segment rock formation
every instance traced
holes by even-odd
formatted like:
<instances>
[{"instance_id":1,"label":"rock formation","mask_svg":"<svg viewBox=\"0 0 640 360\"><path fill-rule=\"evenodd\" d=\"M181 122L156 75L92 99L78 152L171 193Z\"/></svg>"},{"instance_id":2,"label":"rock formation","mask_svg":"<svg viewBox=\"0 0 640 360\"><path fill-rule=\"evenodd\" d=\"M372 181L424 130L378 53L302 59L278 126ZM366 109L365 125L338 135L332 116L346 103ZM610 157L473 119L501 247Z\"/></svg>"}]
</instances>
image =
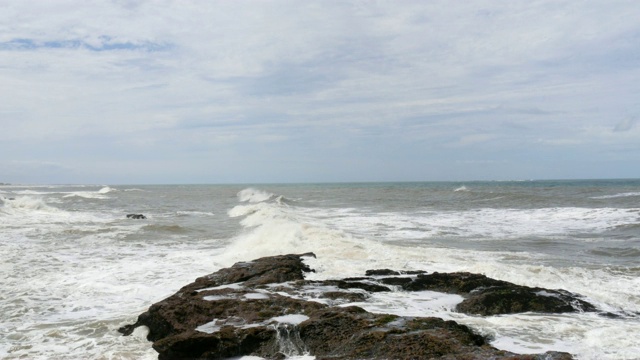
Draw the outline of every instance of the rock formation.
<instances>
[{"instance_id":1,"label":"rock formation","mask_svg":"<svg viewBox=\"0 0 640 360\"><path fill-rule=\"evenodd\" d=\"M431 274L421 271L406 273L390 270L369 270L364 277L339 280L306 281L303 273L312 271L302 260L314 254L274 256L239 263L198 279L168 298L152 305L135 323L121 328L120 332L128 336L138 325L149 327L148 338L161 359L218 359L248 355L279 359L297 355L310 354L319 359L532 359L572 359L571 354L554 352L536 355L520 355L496 349L489 345L487 339L461 324L432 317L406 317L384 314L373 314L349 303L365 301L372 292L391 291L391 287L405 291L428 290L458 294L465 297L456 310L472 314L500 314L530 311L555 312L594 311L594 307L577 296L564 291L525 287L469 273Z\"/></svg>"},{"instance_id":2,"label":"rock formation","mask_svg":"<svg viewBox=\"0 0 640 360\"><path fill-rule=\"evenodd\" d=\"M400 284L403 289L409 291L428 290L462 295L466 299L456 306L457 311L473 315L495 315L528 312L556 313L577 312L589 312L597 310L593 305L583 300L575 294L562 290L553 290L527 287L489 278L483 275L462 272L458 273L436 273L430 274L418 274L416 278L397 277L381 279L381 283L394 284Z\"/></svg>"}]
</instances>

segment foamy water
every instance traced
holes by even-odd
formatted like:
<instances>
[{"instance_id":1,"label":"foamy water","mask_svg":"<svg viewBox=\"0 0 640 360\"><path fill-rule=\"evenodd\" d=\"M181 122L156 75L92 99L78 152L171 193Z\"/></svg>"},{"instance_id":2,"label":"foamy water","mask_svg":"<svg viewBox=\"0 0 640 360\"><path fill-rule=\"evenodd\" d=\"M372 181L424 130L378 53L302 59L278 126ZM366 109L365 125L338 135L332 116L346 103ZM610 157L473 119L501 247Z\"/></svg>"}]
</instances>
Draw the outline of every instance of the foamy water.
<instances>
[{"instance_id":1,"label":"foamy water","mask_svg":"<svg viewBox=\"0 0 640 360\"><path fill-rule=\"evenodd\" d=\"M369 311L414 316L436 316L461 322L492 338L495 347L522 353L537 353L549 350L569 351L581 359L638 359L640 340L631 334L640 334L640 213L637 197L640 181L571 182L281 185L261 186L0 186L0 249L3 292L0 297L1 358L70 358L121 359L157 358L142 330L123 338L115 329L136 319L137 315L195 278L240 261L277 254L315 252L318 258L304 260L318 272L309 275L313 280L363 275L365 270L378 268L437 271L470 271L524 285L564 289L582 294L603 310L620 315L616 319L593 314L525 314L477 318L452 311L460 296L429 292L408 293L400 291L376 294L360 305ZM127 213L144 213L146 220L125 219ZM279 319L292 324L304 318ZM215 331L214 318L206 330Z\"/></svg>"}]
</instances>

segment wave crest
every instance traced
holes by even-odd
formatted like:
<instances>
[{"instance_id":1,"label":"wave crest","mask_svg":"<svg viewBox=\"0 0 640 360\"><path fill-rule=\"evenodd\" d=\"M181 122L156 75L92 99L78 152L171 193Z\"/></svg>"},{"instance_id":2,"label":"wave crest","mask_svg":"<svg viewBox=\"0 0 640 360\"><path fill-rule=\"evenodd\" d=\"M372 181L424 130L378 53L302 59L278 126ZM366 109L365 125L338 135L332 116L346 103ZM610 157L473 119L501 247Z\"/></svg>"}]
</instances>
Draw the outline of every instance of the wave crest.
<instances>
[{"instance_id":1,"label":"wave crest","mask_svg":"<svg viewBox=\"0 0 640 360\"><path fill-rule=\"evenodd\" d=\"M607 195L592 197L592 199L608 199L624 197L629 197L640 196L640 192L627 192L625 193L620 193L611 195Z\"/></svg>"},{"instance_id":2,"label":"wave crest","mask_svg":"<svg viewBox=\"0 0 640 360\"><path fill-rule=\"evenodd\" d=\"M105 194L113 191L117 191L115 189L108 187L110 186L106 186L97 191L100 194Z\"/></svg>"},{"instance_id":3,"label":"wave crest","mask_svg":"<svg viewBox=\"0 0 640 360\"><path fill-rule=\"evenodd\" d=\"M254 203L263 202L268 200L275 196L275 194L253 188L248 188L240 191L237 195L240 202L249 202Z\"/></svg>"},{"instance_id":4,"label":"wave crest","mask_svg":"<svg viewBox=\"0 0 640 360\"><path fill-rule=\"evenodd\" d=\"M9 199L2 199L4 205L2 208L4 213L23 213L35 211L46 212L56 212L60 211L59 209L48 205L42 198L36 197L26 196L22 196L11 200Z\"/></svg>"}]
</instances>

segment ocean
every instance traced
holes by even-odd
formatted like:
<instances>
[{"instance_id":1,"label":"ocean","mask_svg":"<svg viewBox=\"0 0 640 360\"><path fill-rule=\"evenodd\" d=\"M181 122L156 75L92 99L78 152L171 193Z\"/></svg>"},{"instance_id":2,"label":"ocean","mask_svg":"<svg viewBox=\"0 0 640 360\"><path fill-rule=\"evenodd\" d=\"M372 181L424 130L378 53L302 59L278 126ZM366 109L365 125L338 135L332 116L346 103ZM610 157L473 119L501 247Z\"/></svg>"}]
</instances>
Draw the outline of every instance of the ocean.
<instances>
[{"instance_id":1,"label":"ocean","mask_svg":"<svg viewBox=\"0 0 640 360\"><path fill-rule=\"evenodd\" d=\"M378 293L361 306L373 312L415 316L434 316L454 320L490 337L494 347L520 353L540 353L550 350L571 352L578 359L640 359L640 180L541 181L228 185L0 185L0 359L157 359L157 355L141 330L126 338L117 332L118 327L133 321L152 304L172 294L196 278L238 262L276 254L315 252L317 259L306 260L317 271L308 277L322 279L362 276L367 269L423 270L445 272L468 271L523 285L568 290L585 296L587 300L617 317L588 313L551 315L530 313L487 317L465 315L451 310L456 297L400 292ZM147 219L127 219L129 213L144 214Z\"/></svg>"}]
</instances>

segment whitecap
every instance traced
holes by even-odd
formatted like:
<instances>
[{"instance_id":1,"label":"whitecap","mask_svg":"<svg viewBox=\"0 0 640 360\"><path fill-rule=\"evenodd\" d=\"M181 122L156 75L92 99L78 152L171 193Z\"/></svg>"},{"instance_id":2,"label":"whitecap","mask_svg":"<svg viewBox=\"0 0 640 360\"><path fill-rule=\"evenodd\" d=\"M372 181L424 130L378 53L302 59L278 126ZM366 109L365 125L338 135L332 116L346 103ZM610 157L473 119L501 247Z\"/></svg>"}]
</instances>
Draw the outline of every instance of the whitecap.
<instances>
[{"instance_id":1,"label":"whitecap","mask_svg":"<svg viewBox=\"0 0 640 360\"><path fill-rule=\"evenodd\" d=\"M105 194L113 191L117 191L115 189L108 187L110 186L106 186L97 191L100 194Z\"/></svg>"},{"instance_id":2,"label":"whitecap","mask_svg":"<svg viewBox=\"0 0 640 360\"><path fill-rule=\"evenodd\" d=\"M42 198L38 197L24 196L14 198L13 200L4 200L4 209L6 213L23 213L35 211L42 212L59 212L59 209L48 205Z\"/></svg>"},{"instance_id":3,"label":"whitecap","mask_svg":"<svg viewBox=\"0 0 640 360\"><path fill-rule=\"evenodd\" d=\"M98 192L93 192L81 191L79 192L72 192L68 194L63 196L63 198L79 197L89 199L108 199L108 197Z\"/></svg>"},{"instance_id":4,"label":"whitecap","mask_svg":"<svg viewBox=\"0 0 640 360\"><path fill-rule=\"evenodd\" d=\"M254 203L266 201L275 196L274 194L264 191L253 188L249 188L239 191L237 195L241 202L249 202Z\"/></svg>"},{"instance_id":5,"label":"whitecap","mask_svg":"<svg viewBox=\"0 0 640 360\"><path fill-rule=\"evenodd\" d=\"M191 215L200 216L214 216L215 214L211 212L195 211L176 211L177 215L182 215L187 216Z\"/></svg>"},{"instance_id":6,"label":"whitecap","mask_svg":"<svg viewBox=\"0 0 640 360\"><path fill-rule=\"evenodd\" d=\"M610 195L605 195L601 196L591 197L591 199L608 199L624 197L631 197L640 196L640 192L624 192L626 193L621 193Z\"/></svg>"}]
</instances>

